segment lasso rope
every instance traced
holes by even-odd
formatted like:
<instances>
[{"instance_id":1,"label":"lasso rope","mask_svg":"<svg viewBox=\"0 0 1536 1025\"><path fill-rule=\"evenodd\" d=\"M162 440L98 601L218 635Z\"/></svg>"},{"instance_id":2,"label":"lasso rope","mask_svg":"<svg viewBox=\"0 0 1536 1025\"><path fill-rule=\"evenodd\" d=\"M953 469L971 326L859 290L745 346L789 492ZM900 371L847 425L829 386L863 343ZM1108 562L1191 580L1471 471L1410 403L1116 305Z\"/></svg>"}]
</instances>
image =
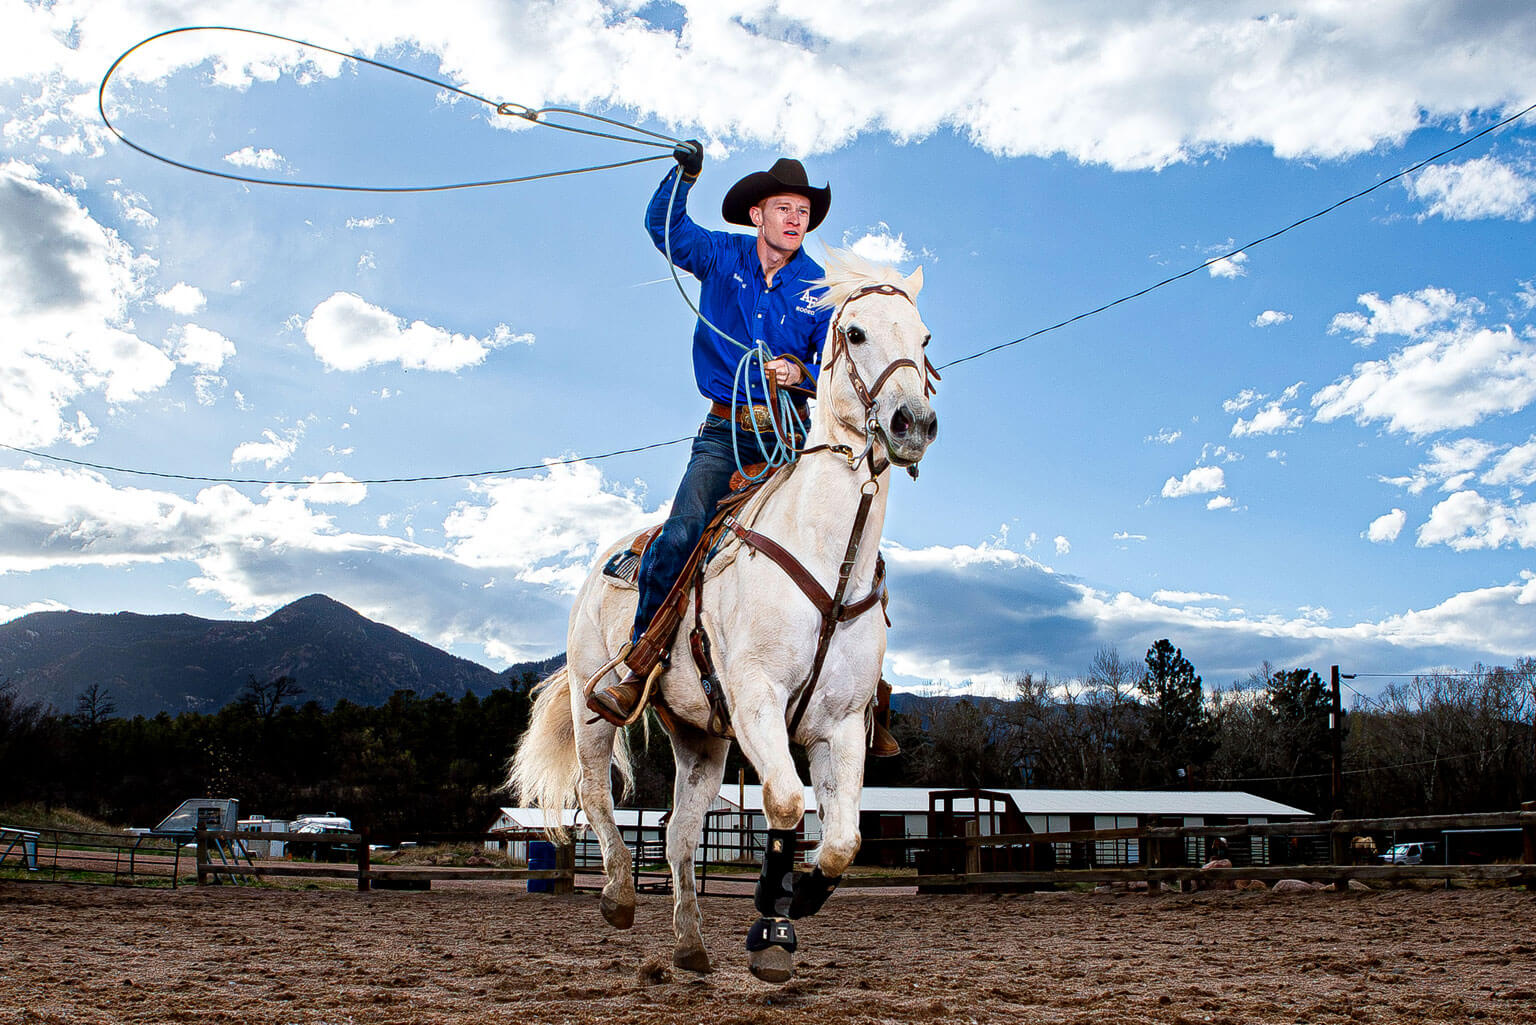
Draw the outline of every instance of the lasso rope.
<instances>
[{"instance_id":1,"label":"lasso rope","mask_svg":"<svg viewBox=\"0 0 1536 1025\"><path fill-rule=\"evenodd\" d=\"M516 102L494 100L463 88L374 59L276 33L234 26L209 25L180 27L152 35L124 51L109 67L98 88L98 110L104 126L126 146L161 163L194 173L241 183L303 189L372 193L426 193L517 184L612 169L672 158L682 140L622 121L566 107L532 108ZM595 138L667 149L666 153L627 160L515 177L421 185L366 185L265 178L194 165L165 155L130 139L106 114L106 93L113 76L132 55L149 44L176 35L196 32L225 32L261 37L323 52L421 82L490 107L497 115L519 117L539 126ZM674 177L664 229L664 253L675 286L698 320L720 337L744 351L737 368L732 398L732 440L739 470L746 476L737 442L738 408L751 403L750 374L756 368L764 395L771 395L765 362L774 357L762 347L748 345L719 328L702 313L682 285L672 256L670 227L681 180L680 170ZM806 428L788 395L780 391L778 404L768 403L773 438L769 441L754 419L755 444L761 455L769 468L793 461L799 455L791 441L795 427L802 435ZM632 133L624 134L549 120L550 114L579 119Z\"/></svg>"},{"instance_id":2,"label":"lasso rope","mask_svg":"<svg viewBox=\"0 0 1536 1025\"><path fill-rule=\"evenodd\" d=\"M242 183L291 188L370 193L424 193L515 184L575 175L668 159L679 140L635 125L565 107L532 108L513 102L493 100L462 88L370 58L270 32L237 26L185 26L149 36L120 55L107 70L98 89L98 110L105 127L129 148L160 162L186 171ZM135 52L156 41L178 34L196 32L226 32L261 37L309 48L365 64L451 92L487 106L499 115L519 117L539 126L575 134L664 149L665 153L627 160L514 177L424 185L398 185L380 186L261 178L198 166L166 156L128 138L107 116L105 98L108 86L120 66ZM554 113L627 130L635 135L624 135L547 120Z\"/></svg>"}]
</instances>

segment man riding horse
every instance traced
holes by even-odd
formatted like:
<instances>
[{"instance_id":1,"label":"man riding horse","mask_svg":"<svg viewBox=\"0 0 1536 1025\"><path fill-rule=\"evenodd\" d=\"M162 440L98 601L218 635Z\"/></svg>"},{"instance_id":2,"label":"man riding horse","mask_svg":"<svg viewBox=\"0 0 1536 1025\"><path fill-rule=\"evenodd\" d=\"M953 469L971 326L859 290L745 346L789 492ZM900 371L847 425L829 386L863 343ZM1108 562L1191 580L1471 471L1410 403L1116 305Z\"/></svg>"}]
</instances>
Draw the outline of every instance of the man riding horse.
<instances>
[{"instance_id":1,"label":"man riding horse","mask_svg":"<svg viewBox=\"0 0 1536 1025\"><path fill-rule=\"evenodd\" d=\"M693 363L698 390L712 405L693 442L689 462L664 526L643 552L638 577L639 596L624 679L614 684L610 676L590 693L590 710L614 724L629 722L642 698L646 681L670 638L642 639L705 530L738 467L732 417L747 435L773 422L770 397L758 376L747 374L745 401L735 406L738 350L715 330L765 350L772 358L762 366L775 385L812 392L832 311L815 303L825 271L802 250L803 237L822 223L830 206L830 186L811 187L801 162L781 157L769 170L748 174L729 189L722 202L722 216L729 223L755 228L757 235L703 230L686 213L686 198L703 166L701 143L689 140L674 151L678 166L670 170L650 199L645 222L656 247L700 282L700 316L693 334ZM882 721L888 714L889 687L882 681L871 749L876 756L898 755L900 748Z\"/></svg>"}]
</instances>

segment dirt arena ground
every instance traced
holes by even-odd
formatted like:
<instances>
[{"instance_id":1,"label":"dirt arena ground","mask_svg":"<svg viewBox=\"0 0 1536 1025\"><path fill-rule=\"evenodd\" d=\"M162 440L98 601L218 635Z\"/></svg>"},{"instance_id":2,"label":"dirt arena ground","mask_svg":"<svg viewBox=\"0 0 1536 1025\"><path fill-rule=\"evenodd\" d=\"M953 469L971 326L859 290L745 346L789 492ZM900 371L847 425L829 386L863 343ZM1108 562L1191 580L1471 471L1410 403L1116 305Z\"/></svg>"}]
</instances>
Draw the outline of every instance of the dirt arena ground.
<instances>
[{"instance_id":1,"label":"dirt arena ground","mask_svg":"<svg viewBox=\"0 0 1536 1025\"><path fill-rule=\"evenodd\" d=\"M1536 1022L1536 895L1507 890L1287 894L1241 893L920 897L844 890L817 917L801 924L799 975L782 988L763 985L747 973L741 937L753 914L747 901L705 898L706 940L717 970L702 978L670 967L670 903L666 897L642 896L635 929L620 934L602 924L593 894L554 898L489 884L419 893L203 887L170 891L0 882L0 1025L23 1023L401 1023L766 1023L875 1022L1164 1023L1399 1023Z\"/></svg>"}]
</instances>

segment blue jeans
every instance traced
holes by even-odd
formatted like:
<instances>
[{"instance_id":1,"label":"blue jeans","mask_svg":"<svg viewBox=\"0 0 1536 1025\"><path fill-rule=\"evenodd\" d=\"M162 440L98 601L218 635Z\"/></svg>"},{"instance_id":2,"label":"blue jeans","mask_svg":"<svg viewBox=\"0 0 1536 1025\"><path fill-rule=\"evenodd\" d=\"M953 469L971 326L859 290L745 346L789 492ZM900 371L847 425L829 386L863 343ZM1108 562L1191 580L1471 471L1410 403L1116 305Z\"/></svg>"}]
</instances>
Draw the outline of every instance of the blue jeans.
<instances>
[{"instance_id":1,"label":"blue jeans","mask_svg":"<svg viewBox=\"0 0 1536 1025\"><path fill-rule=\"evenodd\" d=\"M701 426L693 442L689 462L662 530L644 551L638 577L639 600L631 640L638 640L663 602L715 512L717 503L730 492L730 481L738 466L733 452L731 422L725 418L709 415ZM758 449L750 436L741 440L744 458L751 462Z\"/></svg>"}]
</instances>

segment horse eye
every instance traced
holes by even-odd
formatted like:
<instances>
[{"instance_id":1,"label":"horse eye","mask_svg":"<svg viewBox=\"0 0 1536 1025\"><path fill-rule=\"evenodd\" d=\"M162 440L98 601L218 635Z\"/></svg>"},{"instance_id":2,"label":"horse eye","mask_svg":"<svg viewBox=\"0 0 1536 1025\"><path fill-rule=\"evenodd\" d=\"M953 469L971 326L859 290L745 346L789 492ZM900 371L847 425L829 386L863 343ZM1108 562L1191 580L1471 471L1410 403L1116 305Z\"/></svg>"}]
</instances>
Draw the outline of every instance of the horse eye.
<instances>
[{"instance_id":1,"label":"horse eye","mask_svg":"<svg viewBox=\"0 0 1536 1025\"><path fill-rule=\"evenodd\" d=\"M926 334L921 345L925 348L928 346L931 339L931 334Z\"/></svg>"},{"instance_id":2,"label":"horse eye","mask_svg":"<svg viewBox=\"0 0 1536 1025\"><path fill-rule=\"evenodd\" d=\"M852 344L860 344L866 341L866 335L863 329L857 326L851 326L846 331L847 340Z\"/></svg>"}]
</instances>

